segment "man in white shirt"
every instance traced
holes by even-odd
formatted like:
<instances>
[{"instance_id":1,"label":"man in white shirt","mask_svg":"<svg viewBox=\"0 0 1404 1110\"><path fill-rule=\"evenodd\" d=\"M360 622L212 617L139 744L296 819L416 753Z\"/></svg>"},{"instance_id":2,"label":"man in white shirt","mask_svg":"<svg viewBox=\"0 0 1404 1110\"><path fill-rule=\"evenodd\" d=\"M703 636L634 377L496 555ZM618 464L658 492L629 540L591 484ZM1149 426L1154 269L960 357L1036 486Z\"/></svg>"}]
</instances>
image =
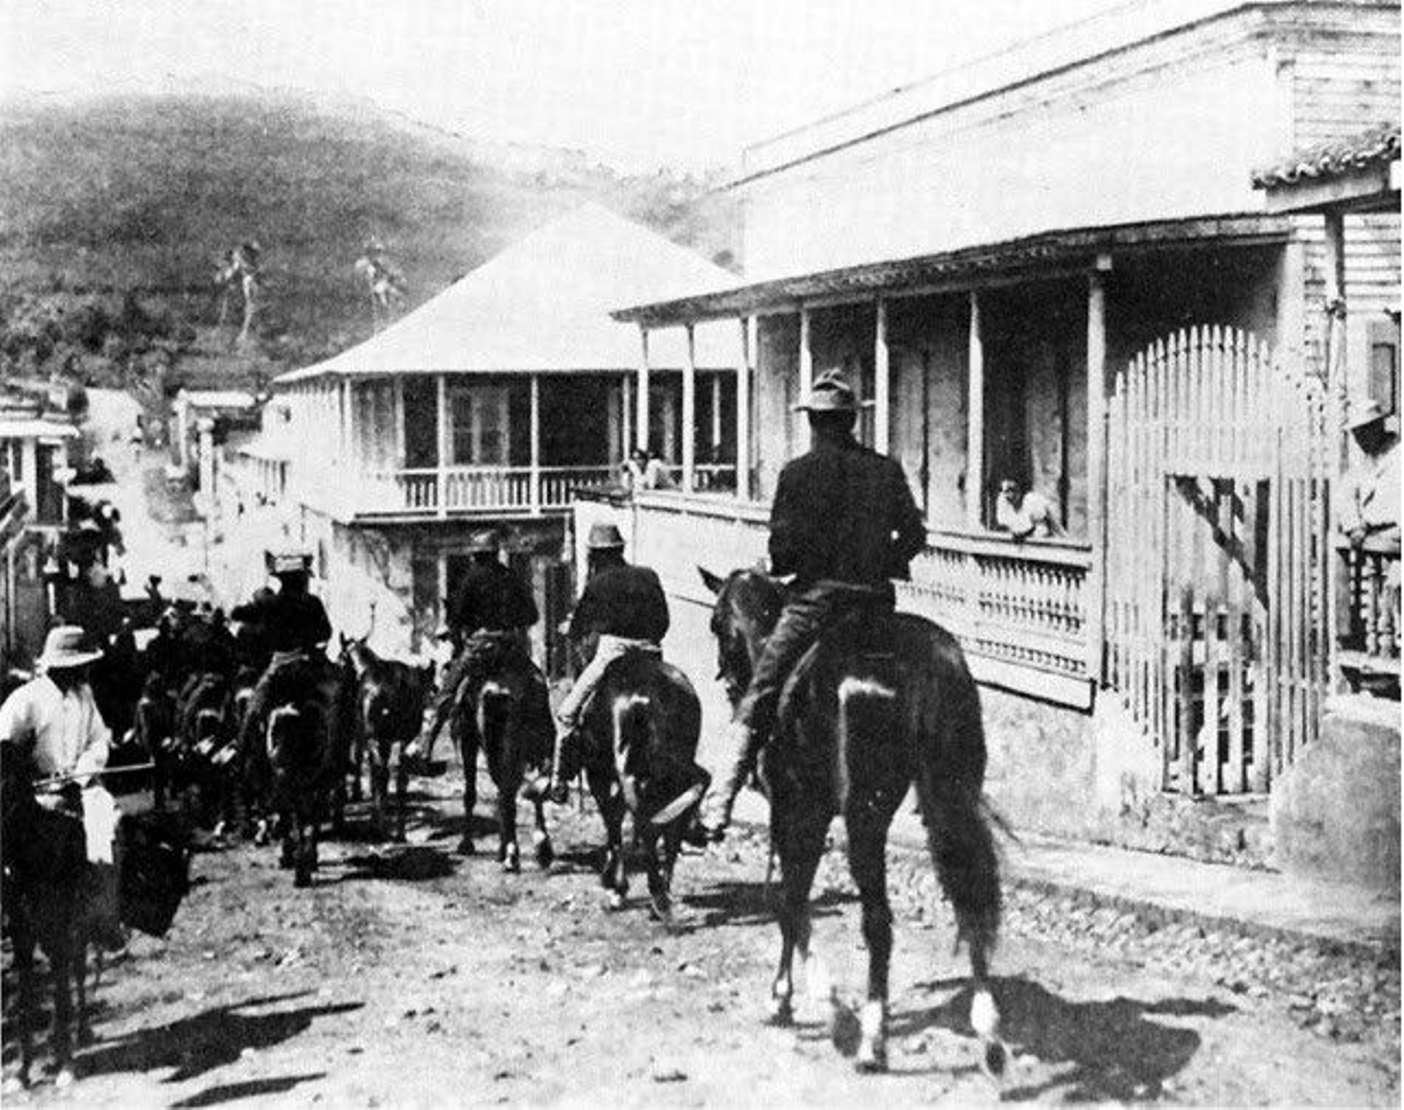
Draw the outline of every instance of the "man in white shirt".
<instances>
[{"instance_id":1,"label":"man in white shirt","mask_svg":"<svg viewBox=\"0 0 1404 1110\"><path fill-rule=\"evenodd\" d=\"M91 779L107 765L111 735L96 706L88 681L88 666L102 655L87 646L85 630L76 626L61 626L50 631L38 663L42 673L13 692L0 707L0 744L13 744L29 758L39 779L63 776L81 788L83 826L91 869L91 910L96 926L96 939L106 947L121 948L122 942L114 844L118 815L114 800L101 784Z\"/></svg>"},{"instance_id":2,"label":"man in white shirt","mask_svg":"<svg viewBox=\"0 0 1404 1110\"><path fill-rule=\"evenodd\" d=\"M996 525L999 529L1010 532L1014 539L1022 540L1036 534L1041 537L1052 537L1064 535L1064 531L1057 519L1052 506L1047 498L1035 491L1024 492L1017 481L1006 478L1000 482L1000 488L996 503Z\"/></svg>"}]
</instances>

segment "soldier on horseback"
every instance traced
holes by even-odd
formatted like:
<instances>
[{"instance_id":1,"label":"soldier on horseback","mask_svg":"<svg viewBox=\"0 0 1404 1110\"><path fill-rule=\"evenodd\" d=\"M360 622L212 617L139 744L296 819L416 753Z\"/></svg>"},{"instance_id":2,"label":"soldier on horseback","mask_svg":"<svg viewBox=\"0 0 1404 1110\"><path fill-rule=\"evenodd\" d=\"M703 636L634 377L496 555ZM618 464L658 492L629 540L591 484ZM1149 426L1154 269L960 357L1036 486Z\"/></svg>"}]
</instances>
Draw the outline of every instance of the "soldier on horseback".
<instances>
[{"instance_id":1,"label":"soldier on horseback","mask_svg":"<svg viewBox=\"0 0 1404 1110\"><path fill-rule=\"evenodd\" d=\"M486 668L501 658L504 651L530 662L524 639L528 630L540 617L530 589L500 558L501 536L496 530L484 530L470 537L468 549L472 560L447 608L448 633L458 651L445 669L433 704L431 720L419 743L405 753L412 763L430 759L434 740L457 703L459 693L465 685L483 678ZM546 686L540 681L533 684L526 718L544 724L549 721Z\"/></svg>"},{"instance_id":2,"label":"soldier on horseback","mask_svg":"<svg viewBox=\"0 0 1404 1110\"><path fill-rule=\"evenodd\" d=\"M56 790L51 796L60 807L78 806L87 843L89 907L95 941L116 951L125 945L120 922L118 879L114 849L119 814L112 796L94 778L107 766L111 733L99 713L88 682L89 668L102 654L91 647L83 628L63 625L50 631L38 662L43 673L17 689L0 707L0 741L5 759L24 758L36 774L51 781Z\"/></svg>"},{"instance_id":3,"label":"soldier on horseback","mask_svg":"<svg viewBox=\"0 0 1404 1110\"><path fill-rule=\"evenodd\" d=\"M578 732L587 705L613 662L638 652L662 659L661 643L670 623L666 597L657 574L650 568L631 565L624 560L624 539L614 524L594 524L587 537L588 558L587 583L571 617L567 638L589 652L593 640L593 653L556 711L557 732L550 790L553 802L564 803L568 795L567 783L578 772L580 743ZM662 825L700 799L710 777L694 763L683 782L673 783L681 792L661 807L653 819Z\"/></svg>"},{"instance_id":4,"label":"soldier on horseback","mask_svg":"<svg viewBox=\"0 0 1404 1110\"><path fill-rule=\"evenodd\" d=\"M925 545L925 527L899 463L859 444L852 434L858 411L856 395L840 373L831 371L814 380L808 400L798 407L807 411L814 442L811 450L782 468L772 508L769 547L772 573L794 576L782 613L754 668L748 688L738 704L715 785L704 801L701 824L707 836L719 840L729 825L735 799L774 727L785 680L803 655L827 629L846 619L872 620L893 612L895 596L891 580L908 578L908 564Z\"/></svg>"},{"instance_id":5,"label":"soldier on horseback","mask_svg":"<svg viewBox=\"0 0 1404 1110\"><path fill-rule=\"evenodd\" d=\"M331 625L321 600L309 592L311 556L301 551L269 552L265 555L268 572L279 580L279 590L261 606L268 647L272 650L271 661L251 694L240 729L238 750L254 763L250 769L257 778L262 773L261 742L268 713L278 697L293 700L315 699L327 707L327 721L333 720L332 708L335 697L335 672L323 651L331 636Z\"/></svg>"}]
</instances>

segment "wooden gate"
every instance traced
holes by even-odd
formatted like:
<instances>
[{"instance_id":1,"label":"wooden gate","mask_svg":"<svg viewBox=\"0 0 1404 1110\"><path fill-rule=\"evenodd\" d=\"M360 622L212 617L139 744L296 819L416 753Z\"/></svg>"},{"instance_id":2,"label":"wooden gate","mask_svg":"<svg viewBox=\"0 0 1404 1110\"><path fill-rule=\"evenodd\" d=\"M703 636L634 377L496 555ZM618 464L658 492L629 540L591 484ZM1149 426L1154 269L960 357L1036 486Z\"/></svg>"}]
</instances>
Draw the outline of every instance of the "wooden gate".
<instances>
[{"instance_id":1,"label":"wooden gate","mask_svg":"<svg viewBox=\"0 0 1404 1110\"><path fill-rule=\"evenodd\" d=\"M1109 406L1105 681L1161 747L1164 789L1193 795L1261 792L1317 732L1327 678L1327 573L1330 531L1323 388L1316 376L1274 364L1268 344L1241 330L1211 327L1184 330L1149 346L1116 377Z\"/></svg>"}]
</instances>

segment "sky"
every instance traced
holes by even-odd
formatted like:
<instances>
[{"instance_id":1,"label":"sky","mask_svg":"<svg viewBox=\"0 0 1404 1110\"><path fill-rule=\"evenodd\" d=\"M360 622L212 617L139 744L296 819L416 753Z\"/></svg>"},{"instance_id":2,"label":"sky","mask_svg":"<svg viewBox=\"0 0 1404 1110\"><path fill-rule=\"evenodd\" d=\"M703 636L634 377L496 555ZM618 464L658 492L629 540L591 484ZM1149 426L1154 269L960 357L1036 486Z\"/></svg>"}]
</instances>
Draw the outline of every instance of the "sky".
<instances>
[{"instance_id":1,"label":"sky","mask_svg":"<svg viewBox=\"0 0 1404 1110\"><path fill-rule=\"evenodd\" d=\"M1153 0L676 0L129 0L7 0L0 4L0 96L69 95L255 86L367 97L382 107L476 137L581 149L622 167L698 169L736 164L743 146L1059 27L1113 8L1141 7Z\"/></svg>"}]
</instances>

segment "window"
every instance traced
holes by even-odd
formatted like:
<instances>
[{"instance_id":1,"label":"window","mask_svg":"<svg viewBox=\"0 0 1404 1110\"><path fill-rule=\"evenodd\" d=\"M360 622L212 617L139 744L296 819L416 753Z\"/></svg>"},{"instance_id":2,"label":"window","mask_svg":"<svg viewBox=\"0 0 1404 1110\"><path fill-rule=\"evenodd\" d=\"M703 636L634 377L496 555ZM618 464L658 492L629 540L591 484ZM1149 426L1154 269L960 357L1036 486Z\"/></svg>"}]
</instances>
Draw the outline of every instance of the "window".
<instances>
[{"instance_id":1,"label":"window","mask_svg":"<svg viewBox=\"0 0 1404 1110\"><path fill-rule=\"evenodd\" d=\"M449 393L451 449L451 462L457 465L504 465L508 464L510 447L508 390L506 386L451 386Z\"/></svg>"},{"instance_id":2,"label":"window","mask_svg":"<svg viewBox=\"0 0 1404 1110\"><path fill-rule=\"evenodd\" d=\"M1367 328L1368 356L1368 396L1379 404L1382 412L1387 416L1397 416L1399 409L1399 349L1400 331L1398 322L1390 319L1369 321Z\"/></svg>"}]
</instances>

